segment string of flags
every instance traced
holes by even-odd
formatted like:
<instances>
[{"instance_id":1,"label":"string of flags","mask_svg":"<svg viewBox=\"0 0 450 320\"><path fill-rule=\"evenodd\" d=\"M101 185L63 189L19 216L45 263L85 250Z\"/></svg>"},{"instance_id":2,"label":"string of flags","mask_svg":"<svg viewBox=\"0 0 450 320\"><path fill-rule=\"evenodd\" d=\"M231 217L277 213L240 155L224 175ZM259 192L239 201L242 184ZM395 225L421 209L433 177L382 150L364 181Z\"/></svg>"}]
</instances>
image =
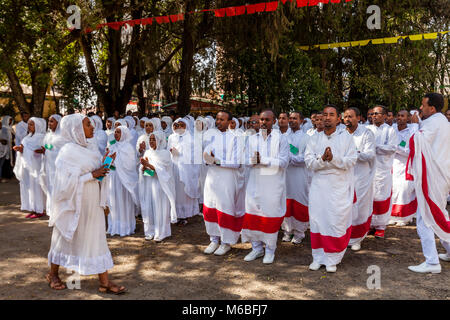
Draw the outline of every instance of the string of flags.
<instances>
[{"instance_id":1,"label":"string of flags","mask_svg":"<svg viewBox=\"0 0 450 320\"><path fill-rule=\"evenodd\" d=\"M362 47L367 46L370 42L372 45L389 44L397 44L400 39L404 39L408 38L412 41L431 40L436 39L440 33L443 36L449 33L450 31L439 31L441 32L425 33L412 35L391 37L364 40L344 42L323 44L319 44L310 46L298 46L298 48L305 51L317 49L324 50L332 49L336 48L357 47Z\"/></svg>"},{"instance_id":2,"label":"string of flags","mask_svg":"<svg viewBox=\"0 0 450 320\"><path fill-rule=\"evenodd\" d=\"M198 10L185 13L181 13L164 16L158 16L132 20L120 21L100 24L96 26L96 30L107 27L117 30L126 25L133 27L136 25L151 25L155 22L158 24L173 23L183 21L186 14L195 14L207 12L214 12L214 16L219 18L237 16L246 14L248 15L263 12L273 12L277 10L280 2L284 5L287 1L292 2L293 0L278 0L276 1L264 2L253 4L249 4L238 6L232 6L223 8ZM298 7L316 6L320 4L327 4L331 3L335 4L343 2L349 2L353 0L295 0ZM83 31L87 34L95 30L92 28L87 28Z\"/></svg>"}]
</instances>

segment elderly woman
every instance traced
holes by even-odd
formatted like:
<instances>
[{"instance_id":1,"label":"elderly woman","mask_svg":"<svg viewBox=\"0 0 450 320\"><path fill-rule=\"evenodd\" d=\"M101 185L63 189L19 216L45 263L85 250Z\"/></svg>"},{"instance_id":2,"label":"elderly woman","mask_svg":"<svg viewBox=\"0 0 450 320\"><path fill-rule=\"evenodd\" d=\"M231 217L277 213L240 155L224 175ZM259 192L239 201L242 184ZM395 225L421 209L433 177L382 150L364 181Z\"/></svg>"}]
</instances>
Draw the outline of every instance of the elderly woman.
<instances>
[{"instance_id":1,"label":"elderly woman","mask_svg":"<svg viewBox=\"0 0 450 320\"><path fill-rule=\"evenodd\" d=\"M81 275L91 275L98 274L100 283L99 292L119 294L125 292L125 287L114 284L109 279L107 270L113 268L113 260L107 244L105 229L105 221L103 208L106 208L106 190L105 185L108 181L109 176L102 180L101 185L97 178L105 176L109 170L102 165L102 158L97 146L87 141L94 136L94 128L88 118L80 114L73 114L64 117L61 121L61 134L68 141L61 149L56 160L56 171L51 208L52 210L49 225L54 227L48 257L50 271L46 277L51 289L60 290L67 288L58 276L59 266L75 271Z\"/></svg>"}]
</instances>

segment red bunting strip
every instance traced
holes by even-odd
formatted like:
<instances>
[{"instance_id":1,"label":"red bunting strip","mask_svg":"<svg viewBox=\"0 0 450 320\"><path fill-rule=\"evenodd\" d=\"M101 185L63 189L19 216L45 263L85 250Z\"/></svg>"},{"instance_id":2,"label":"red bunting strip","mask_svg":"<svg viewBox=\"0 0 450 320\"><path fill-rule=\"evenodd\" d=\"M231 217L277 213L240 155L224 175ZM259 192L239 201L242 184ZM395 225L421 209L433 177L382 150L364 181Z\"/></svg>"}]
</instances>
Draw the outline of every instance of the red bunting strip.
<instances>
[{"instance_id":1,"label":"red bunting strip","mask_svg":"<svg viewBox=\"0 0 450 320\"><path fill-rule=\"evenodd\" d=\"M275 12L278 8L278 1L272 1L268 2L264 2L260 3L243 5L234 7L230 7L214 9L205 9L188 12L187 14L193 14L207 12L214 12L215 17L229 17L242 15L246 13L249 15L260 12ZM99 29L106 26L118 31L125 24L131 27L138 25L152 25L154 19L159 24L168 23L172 22L173 23L184 20L184 13L175 14L166 16L151 17L140 19L99 24L95 29ZM315 6L320 3L324 4L333 3L341 3L341 0L296 0L297 7ZM87 33L94 31L90 28L87 28L83 31ZM292 0L281 0L282 4L294 1ZM342 0L342 2L349 2L353 0Z\"/></svg>"}]
</instances>

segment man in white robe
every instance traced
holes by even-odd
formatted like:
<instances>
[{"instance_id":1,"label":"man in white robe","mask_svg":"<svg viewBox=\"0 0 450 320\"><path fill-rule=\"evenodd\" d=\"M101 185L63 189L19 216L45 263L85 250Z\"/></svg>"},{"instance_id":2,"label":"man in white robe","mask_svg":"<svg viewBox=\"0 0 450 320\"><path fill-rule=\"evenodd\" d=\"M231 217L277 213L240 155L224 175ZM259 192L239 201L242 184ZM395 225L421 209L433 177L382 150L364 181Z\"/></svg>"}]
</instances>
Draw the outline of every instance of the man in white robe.
<instances>
[{"instance_id":1,"label":"man in white robe","mask_svg":"<svg viewBox=\"0 0 450 320\"><path fill-rule=\"evenodd\" d=\"M446 201L450 188L450 125L444 115L440 112L444 105L444 99L442 95L435 93L429 93L423 98L421 108L423 120L419 129L410 140L410 154L408 160L406 172L406 178L414 181L418 206L417 215L417 231L421 241L423 251L426 261L416 266L408 266L409 270L421 273L441 273L441 267L439 260L450 262L450 221L448 212L446 208ZM434 233L438 236L446 252L438 255Z\"/></svg>"},{"instance_id":2,"label":"man in white robe","mask_svg":"<svg viewBox=\"0 0 450 320\"><path fill-rule=\"evenodd\" d=\"M283 221L286 210L286 187L285 172L289 162L289 145L285 136L281 134L279 130L271 130L276 118L272 110L267 110L260 113L260 127L259 132L249 137L247 148L249 153L248 165L250 165L249 178L246 189L245 210L246 208L241 236L243 242L252 242L252 250L243 260L252 261L264 255L263 263L268 264L273 263L277 240L278 232ZM265 243L265 255L263 245Z\"/></svg>"},{"instance_id":3,"label":"man in white robe","mask_svg":"<svg viewBox=\"0 0 450 320\"><path fill-rule=\"evenodd\" d=\"M278 121L279 129L281 133L286 135L287 137L291 132L291 130L289 126L289 117L288 113L284 112L281 112L278 117Z\"/></svg>"},{"instance_id":4,"label":"man in white robe","mask_svg":"<svg viewBox=\"0 0 450 320\"><path fill-rule=\"evenodd\" d=\"M395 129L399 139L396 152L394 158L393 165L392 212L389 224L395 224L398 226L404 226L410 222L411 222L417 210L417 202L415 194L413 181L406 180L405 175L406 165L410 150L409 149L409 140L416 130L416 126L408 126L407 123L409 112L405 110L400 110L397 115L397 125L392 127Z\"/></svg>"},{"instance_id":5,"label":"man in white robe","mask_svg":"<svg viewBox=\"0 0 450 320\"><path fill-rule=\"evenodd\" d=\"M359 109L353 107L346 110L344 114L344 121L347 127L347 132L352 136L357 149L357 161L354 169L355 187L355 193L352 218L352 230L349 244L352 250L357 251L361 249L361 243L364 239L369 231L372 217L373 203L373 180L375 172L376 151L375 150L375 138L373 133L364 126L359 124L361 114Z\"/></svg>"},{"instance_id":6,"label":"man in white robe","mask_svg":"<svg viewBox=\"0 0 450 320\"><path fill-rule=\"evenodd\" d=\"M310 176L309 170L305 167L304 154L309 136L300 129L301 114L298 112L292 112L289 117L289 124L291 132L287 137L290 149L289 156L289 165L286 172L286 212L282 227L284 234L282 241L288 242L290 241L295 244L300 244L305 237L305 233L309 226L308 201L309 194Z\"/></svg>"},{"instance_id":7,"label":"man in white robe","mask_svg":"<svg viewBox=\"0 0 450 320\"><path fill-rule=\"evenodd\" d=\"M222 111L217 114L216 121L216 129L211 141L204 150L203 156L207 165L207 171L204 188L204 193L203 214L207 233L210 237L211 244L203 251L206 254L224 255L232 248L230 247L238 242L242 227L244 212L239 206L238 200L240 188L243 184L244 176L238 172L240 165L238 161L237 146L237 139L231 131L227 130L232 119L230 112Z\"/></svg>"},{"instance_id":8,"label":"man in white robe","mask_svg":"<svg viewBox=\"0 0 450 320\"><path fill-rule=\"evenodd\" d=\"M340 121L339 112L335 106L328 105L323 109L324 124L325 128L323 132L313 135L308 142L305 153L305 163L312 172L312 178L309 196L309 211L311 242L313 261L309 267L310 270L319 270L321 265L325 265L327 272L336 272L336 265L340 263L344 255L350 239L352 226L352 214L354 195L354 177L353 170L357 160L356 146L352 138L346 130L339 131L335 128Z\"/></svg>"},{"instance_id":9,"label":"man in white robe","mask_svg":"<svg viewBox=\"0 0 450 320\"><path fill-rule=\"evenodd\" d=\"M386 108L382 106L375 106L372 112L372 120L373 124L366 127L373 132L375 136L376 146L376 169L374 179L374 194L373 215L371 224L371 228L375 229L375 237L380 238L384 238L385 230L391 216L392 204L391 198L392 194L392 167L394 158L398 143L398 138L396 132L392 127L385 123L387 112Z\"/></svg>"}]
</instances>

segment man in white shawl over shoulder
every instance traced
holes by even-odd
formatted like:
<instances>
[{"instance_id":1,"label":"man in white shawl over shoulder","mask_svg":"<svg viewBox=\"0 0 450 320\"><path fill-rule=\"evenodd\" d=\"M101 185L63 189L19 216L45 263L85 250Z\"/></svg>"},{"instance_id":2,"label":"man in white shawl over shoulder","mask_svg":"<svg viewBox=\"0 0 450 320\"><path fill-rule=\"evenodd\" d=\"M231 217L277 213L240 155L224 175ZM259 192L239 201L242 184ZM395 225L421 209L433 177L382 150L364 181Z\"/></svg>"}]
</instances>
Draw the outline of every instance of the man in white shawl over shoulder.
<instances>
[{"instance_id":1,"label":"man in white shawl over shoulder","mask_svg":"<svg viewBox=\"0 0 450 320\"><path fill-rule=\"evenodd\" d=\"M116 143L109 147L109 151L116 154L111 171L108 187L109 191L108 205L110 212L108 219L108 228L107 233L113 236L117 234L121 237L134 234L136 226L136 222L135 218L138 204L139 206L137 188L138 178L136 153L130 142L132 136L128 128L120 125L115 131L115 137Z\"/></svg>"},{"instance_id":2,"label":"man in white shawl over shoulder","mask_svg":"<svg viewBox=\"0 0 450 320\"><path fill-rule=\"evenodd\" d=\"M371 228L375 229L375 237L380 238L384 238L386 225L388 224L391 215L392 205L392 169L394 157L398 143L398 138L394 129L384 122L387 116L387 109L383 106L377 106L373 108L372 117L373 124L366 127L373 132L375 136L376 146L376 169L374 177L374 195L373 214L371 224Z\"/></svg>"},{"instance_id":3,"label":"man in white shawl over shoulder","mask_svg":"<svg viewBox=\"0 0 450 320\"><path fill-rule=\"evenodd\" d=\"M309 136L300 129L300 125L302 117L300 112L292 112L289 116L289 120L290 132L287 136L290 150L289 155L289 165L286 172L286 190L287 194L286 213L282 226L284 233L282 241L286 242L290 241L295 244L300 244L305 237L305 233L309 226L308 201L309 197L310 175L309 171L306 167L304 159L304 155Z\"/></svg>"},{"instance_id":4,"label":"man in white shawl over shoulder","mask_svg":"<svg viewBox=\"0 0 450 320\"><path fill-rule=\"evenodd\" d=\"M176 217L175 188L175 183L173 173L173 167L169 151L164 149L165 142L165 135L163 131L155 131L149 135L149 139L145 142L149 145L140 161L141 164L139 172L139 196L144 226L145 239L159 242L171 235L171 216Z\"/></svg>"},{"instance_id":5,"label":"man in white shawl over shoulder","mask_svg":"<svg viewBox=\"0 0 450 320\"><path fill-rule=\"evenodd\" d=\"M373 198L374 194L373 187L373 180L375 172L376 151L375 150L375 139L374 134L359 122L361 113L359 109L352 107L345 111L344 116L344 121L347 128L347 132L353 137L357 150L357 160L354 171L355 183L355 194L353 210L352 227L351 238L349 244L352 250L357 251L361 249L361 243L367 235L370 229L373 207Z\"/></svg>"},{"instance_id":6,"label":"man in white shawl over shoulder","mask_svg":"<svg viewBox=\"0 0 450 320\"><path fill-rule=\"evenodd\" d=\"M408 157L410 152L409 147L409 141L412 135L417 131L418 127L417 125L408 126L407 121L410 115L407 110L400 110L397 114L397 121L393 127L399 138L396 152L394 157L393 168L393 179L392 212L389 224L395 224L398 226L404 226L411 222L417 211L417 199L416 199L414 182L405 179L406 165Z\"/></svg>"},{"instance_id":7,"label":"man in white shawl over shoulder","mask_svg":"<svg viewBox=\"0 0 450 320\"><path fill-rule=\"evenodd\" d=\"M286 171L289 161L289 146L286 137L277 130L271 129L276 119L272 110L265 110L260 115L260 128L259 132L249 137L247 148L250 156L246 163L250 166L249 178L246 189L245 210L246 208L241 236L243 242L252 242L252 250L243 260L252 261L264 255L263 263L268 264L273 263L276 249L278 232L283 221L286 210Z\"/></svg>"},{"instance_id":8,"label":"man in white shawl over shoulder","mask_svg":"<svg viewBox=\"0 0 450 320\"><path fill-rule=\"evenodd\" d=\"M65 290L66 286L58 276L60 265L81 275L91 275L98 274L100 283L99 292L120 293L125 292L125 287L120 287L109 281L107 271L113 267L113 260L106 241L104 209L106 205L106 185L109 177L105 177L109 170L102 166L102 157L96 145L87 141L94 136L94 128L88 118L80 114L73 114L61 118L61 134L67 142L60 150L55 163L56 167L49 226L54 227L52 232L51 245L48 255L48 263L51 271L45 276L51 288L55 290ZM97 178L104 177L101 186Z\"/></svg>"},{"instance_id":9,"label":"man in white shawl over shoulder","mask_svg":"<svg viewBox=\"0 0 450 320\"><path fill-rule=\"evenodd\" d=\"M51 196L53 188L56 168L55 165L56 157L66 141L60 134L60 126L61 116L56 114L49 117L48 126L48 131L44 138L42 150L44 151L44 160L40 172L40 183L42 188L46 194L46 202L47 214L50 215Z\"/></svg>"},{"instance_id":10,"label":"man in white shawl over shoulder","mask_svg":"<svg viewBox=\"0 0 450 320\"><path fill-rule=\"evenodd\" d=\"M335 272L344 255L350 240L352 225L352 214L354 195L354 179L353 170L357 160L356 146L352 138L346 130L337 130L337 126L340 121L339 113L336 107L332 105L326 105L323 112L325 130L310 137L305 153L305 161L307 166L312 172L312 178L309 196L309 210L311 242L313 261L309 267L310 270L319 270L321 265L325 265L327 272Z\"/></svg>"},{"instance_id":11,"label":"man in white shawl over shoulder","mask_svg":"<svg viewBox=\"0 0 450 320\"><path fill-rule=\"evenodd\" d=\"M207 166L207 172L205 181L204 192L203 214L207 233L210 237L211 244L203 251L206 254L224 255L232 248L230 247L238 242L242 226L244 213L239 206L238 200L240 188L243 184L244 176L239 173L240 163L239 165L237 150L237 138L228 128L232 117L230 113L226 111L220 111L216 117L216 130L211 141L204 150L203 156Z\"/></svg>"},{"instance_id":12,"label":"man in white shawl over shoulder","mask_svg":"<svg viewBox=\"0 0 450 320\"><path fill-rule=\"evenodd\" d=\"M442 95L437 93L427 93L423 99L421 108L422 114L422 121L419 129L409 141L410 154L408 160L406 172L406 179L414 181L418 206L417 215L417 231L421 241L423 251L426 261L419 265L408 267L412 271L422 273L441 273L441 267L439 260L450 262L450 221L447 209L447 198L450 188L450 125L445 116L440 112L444 105L444 99ZM438 254L435 241L435 234L439 237L446 253ZM417 116L414 121L418 122Z\"/></svg>"},{"instance_id":13,"label":"man in white shawl over shoulder","mask_svg":"<svg viewBox=\"0 0 450 320\"><path fill-rule=\"evenodd\" d=\"M46 208L46 198L39 181L39 175L43 160L43 152L42 147L46 129L46 122L43 118L32 117L27 121L29 134L23 138L20 145L13 148L17 153L16 163L13 171L16 177L20 182L21 210L30 211L26 218L35 219L43 216Z\"/></svg>"}]
</instances>

